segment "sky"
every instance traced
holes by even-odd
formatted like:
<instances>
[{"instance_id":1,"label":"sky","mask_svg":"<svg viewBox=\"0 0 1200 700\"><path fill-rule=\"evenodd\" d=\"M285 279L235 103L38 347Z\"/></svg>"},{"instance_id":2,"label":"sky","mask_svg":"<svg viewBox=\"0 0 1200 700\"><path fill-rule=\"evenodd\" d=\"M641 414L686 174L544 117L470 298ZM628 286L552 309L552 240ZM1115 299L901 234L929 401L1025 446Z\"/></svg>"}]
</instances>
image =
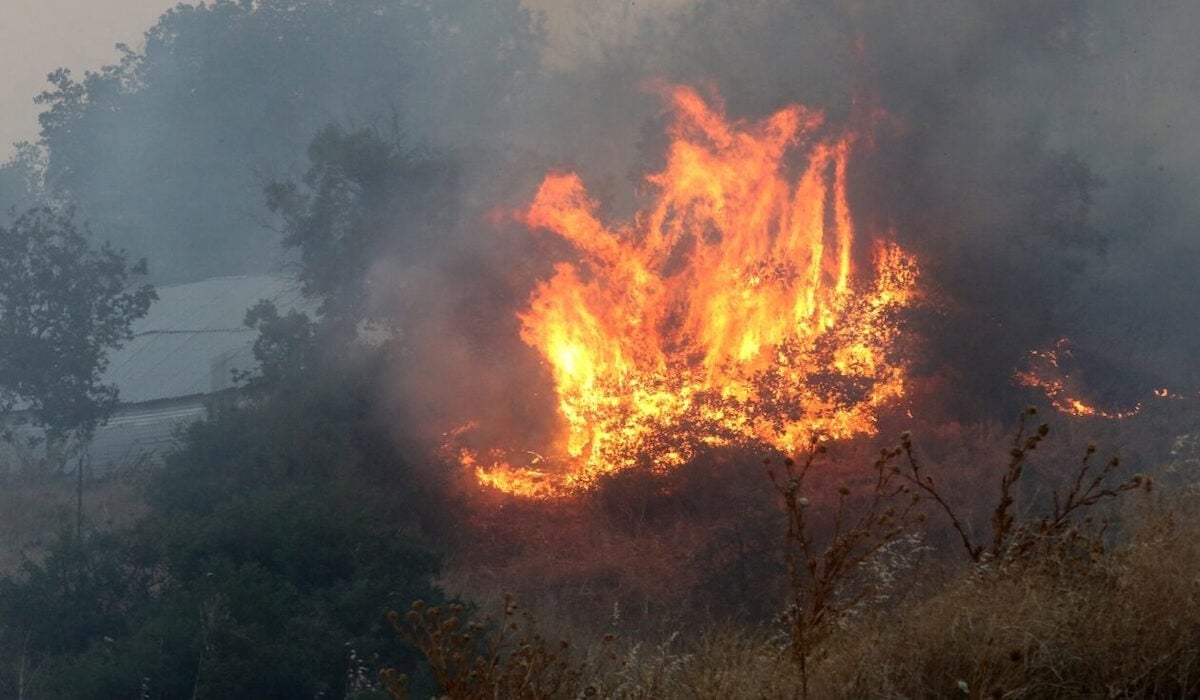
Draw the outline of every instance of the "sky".
<instances>
[{"instance_id":1,"label":"sky","mask_svg":"<svg viewBox=\"0 0 1200 700\"><path fill-rule=\"evenodd\" d=\"M126 43L136 48L141 44L143 34L163 12L176 4L175 0L0 0L0 96L0 161L12 155L12 142L36 139L38 131L37 115L41 108L33 102L33 97L47 87L46 75L58 67L68 67L77 75L117 61L119 54L115 48L116 43Z\"/></svg>"}]
</instances>

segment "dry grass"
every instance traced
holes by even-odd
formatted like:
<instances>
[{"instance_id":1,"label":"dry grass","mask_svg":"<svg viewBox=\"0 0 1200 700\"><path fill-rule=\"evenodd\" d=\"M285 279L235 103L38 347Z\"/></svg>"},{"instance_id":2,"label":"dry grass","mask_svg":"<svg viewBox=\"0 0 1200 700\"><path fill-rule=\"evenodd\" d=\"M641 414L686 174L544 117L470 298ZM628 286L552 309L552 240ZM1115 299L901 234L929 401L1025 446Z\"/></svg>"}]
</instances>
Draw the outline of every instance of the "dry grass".
<instances>
[{"instance_id":1,"label":"dry grass","mask_svg":"<svg viewBox=\"0 0 1200 700\"><path fill-rule=\"evenodd\" d=\"M77 510L77 481L73 475L38 478L7 476L0 482L0 573L12 573L25 557L37 556L65 523L75 523ZM83 515L86 523L106 529L133 522L146 511L140 493L140 479L130 476L121 476L100 480L88 480L84 482Z\"/></svg>"},{"instance_id":2,"label":"dry grass","mask_svg":"<svg viewBox=\"0 0 1200 700\"><path fill-rule=\"evenodd\" d=\"M935 592L884 611L842 622L815 650L806 672L810 698L902 698L925 697L1002 698L1193 697L1200 695L1200 494L1148 499L1132 518L1129 540L1105 553L1058 545L1006 567L976 567L938 586ZM598 641L592 649L568 656L573 680L570 693L540 697L660 698L664 700L707 698L801 698L802 678L785 629L778 632L725 628L684 640L674 637L661 644ZM487 689L475 686L469 694L448 697L492 697Z\"/></svg>"},{"instance_id":3,"label":"dry grass","mask_svg":"<svg viewBox=\"0 0 1200 700\"><path fill-rule=\"evenodd\" d=\"M928 597L843 625L818 648L808 669L810 696L822 698L858 698L969 697L974 698L1195 697L1200 695L1200 496L1190 495L1145 503L1128 541L1103 556L1059 546L1009 568L971 570ZM752 640L733 632L697 643L669 681L654 688L653 697L798 698L800 677L782 639Z\"/></svg>"},{"instance_id":4,"label":"dry grass","mask_svg":"<svg viewBox=\"0 0 1200 700\"><path fill-rule=\"evenodd\" d=\"M1131 539L1111 552L1098 556L1087 550L1056 546L1010 568L974 569L934 595L850 627L824 648L813 673L816 697L990 697L1021 698L1100 697L1195 697L1200 691L1200 522L1200 499L1188 495L1168 504L1161 498L1131 526Z\"/></svg>"},{"instance_id":5,"label":"dry grass","mask_svg":"<svg viewBox=\"0 0 1200 700\"><path fill-rule=\"evenodd\" d=\"M795 629L786 617L776 626L736 623L703 631L684 625L664 643L637 641L636 633L613 639L580 632L554 661L572 673L571 691L543 697L664 698L916 698L1200 697L1200 488L1185 486L1149 493L1149 479L1119 476L1116 460L1093 462L1094 447L1065 463L1055 454L1057 480L1022 492L1019 482L1028 456L1047 434L1041 426L1029 433L1022 428L1010 446L1009 461L991 476L999 486L993 505L951 518L956 492L921 488L926 471L913 461L907 436L882 462L923 497L931 517L942 516L953 536L928 538L963 556L958 566L946 567L947 557L921 559L911 571L889 571L890 576L909 576L909 585L893 585L892 596L877 606L855 606L823 619L826 631L804 647L805 664L797 663ZM830 580L794 578L792 596L779 599L781 608L842 584L855 596L879 561L867 555ZM803 539L813 531L806 519L779 522L779 539L818 564L845 539L834 526L827 546L805 552ZM790 515L804 512L794 472L775 479ZM886 553L889 542L904 542L899 532L869 537L861 523L846 531L859 532L866 551ZM493 697L494 689L476 685L464 697ZM908 498L887 479L880 494ZM524 624L535 629L539 622L530 615Z\"/></svg>"}]
</instances>

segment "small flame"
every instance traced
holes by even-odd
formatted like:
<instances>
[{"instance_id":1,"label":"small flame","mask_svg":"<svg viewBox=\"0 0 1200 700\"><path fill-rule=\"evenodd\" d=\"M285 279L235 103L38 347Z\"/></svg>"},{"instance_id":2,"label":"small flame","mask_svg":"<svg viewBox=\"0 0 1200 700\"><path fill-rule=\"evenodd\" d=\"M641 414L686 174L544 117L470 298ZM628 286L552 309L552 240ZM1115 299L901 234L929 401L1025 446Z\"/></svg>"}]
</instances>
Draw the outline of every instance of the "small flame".
<instances>
[{"instance_id":1,"label":"small flame","mask_svg":"<svg viewBox=\"0 0 1200 700\"><path fill-rule=\"evenodd\" d=\"M845 188L854 134L821 138L822 114L793 104L759 123L729 122L720 103L710 104L690 87L662 87L674 116L665 170L646 177L657 198L630 223L612 229L602 221L578 174L566 172L547 175L523 220L532 228L549 230L574 244L580 259L555 265L553 276L536 287L521 318L521 338L540 353L554 380L561 426L559 441L533 464L498 451L461 450L461 464L474 471L481 483L518 495L551 498L589 487L600 476L640 465L661 469L681 465L706 446L757 444L795 452L816 433L832 439L874 433L876 410L905 394L905 369L893 350L899 331L896 312L912 301L917 274L916 260L893 243L875 241L869 256L854 255L855 229ZM789 178L792 151L803 145L808 162L797 177ZM870 257L874 274L864 281L854 268L861 257Z\"/></svg>"},{"instance_id":2,"label":"small flame","mask_svg":"<svg viewBox=\"0 0 1200 700\"><path fill-rule=\"evenodd\" d=\"M1029 351L1028 360L1029 369L1015 371L1014 378L1017 383L1039 390L1046 396L1052 407L1063 413L1079 417L1096 417L1114 420L1126 419L1136 415L1142 410L1142 403L1137 403L1127 410L1119 411L1106 411L1073 395L1068 388L1070 377L1062 368L1062 361L1071 358L1070 340L1064 337L1059 339L1051 349ZM1160 394L1156 389L1155 396L1166 397L1167 393Z\"/></svg>"}]
</instances>

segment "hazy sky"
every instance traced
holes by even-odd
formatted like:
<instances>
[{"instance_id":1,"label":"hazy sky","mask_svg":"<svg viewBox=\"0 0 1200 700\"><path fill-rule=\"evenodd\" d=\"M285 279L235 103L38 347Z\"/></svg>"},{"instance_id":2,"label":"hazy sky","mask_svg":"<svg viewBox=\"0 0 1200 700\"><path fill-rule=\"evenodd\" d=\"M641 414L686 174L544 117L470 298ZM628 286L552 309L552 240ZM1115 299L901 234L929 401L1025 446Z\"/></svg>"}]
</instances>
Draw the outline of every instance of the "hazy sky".
<instances>
[{"instance_id":1,"label":"hazy sky","mask_svg":"<svg viewBox=\"0 0 1200 700\"><path fill-rule=\"evenodd\" d=\"M119 56L114 44L123 42L139 49L143 33L154 24L159 16L182 0L0 0L0 163L12 154L12 142L36 139L39 128L36 117L40 110L32 98L47 87L46 74L59 67L68 67L77 75L115 62ZM547 13L551 37L550 62L564 62L569 54L580 52L599 33L612 34L630 30L643 16L679 7L690 0L654 0L650 2L598 4L588 0L525 0L528 7Z\"/></svg>"},{"instance_id":2,"label":"hazy sky","mask_svg":"<svg viewBox=\"0 0 1200 700\"><path fill-rule=\"evenodd\" d=\"M38 128L36 116L40 108L33 103L33 97L47 86L45 76L57 67L67 67L77 74L117 61L118 53L113 46L120 41L138 47L145 30L152 26L160 14L176 4L176 0L0 0L0 96L0 161L11 155L13 141L36 139Z\"/></svg>"}]
</instances>

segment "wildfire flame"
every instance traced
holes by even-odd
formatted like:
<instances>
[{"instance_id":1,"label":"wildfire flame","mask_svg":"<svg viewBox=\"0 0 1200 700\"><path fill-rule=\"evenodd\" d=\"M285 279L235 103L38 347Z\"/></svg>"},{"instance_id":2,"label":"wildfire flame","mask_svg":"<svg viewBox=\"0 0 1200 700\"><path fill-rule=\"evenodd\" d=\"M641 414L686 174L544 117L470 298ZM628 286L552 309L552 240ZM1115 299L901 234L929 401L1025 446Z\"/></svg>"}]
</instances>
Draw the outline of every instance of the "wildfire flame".
<instances>
[{"instance_id":1,"label":"wildfire flame","mask_svg":"<svg viewBox=\"0 0 1200 700\"><path fill-rule=\"evenodd\" d=\"M520 467L500 451L461 450L461 460L484 484L527 497L553 497L588 487L598 476L640 465L661 469L682 464L704 446L759 444L795 452L816 433L832 439L874 433L877 409L905 394L905 368L893 350L899 331L896 312L911 301L917 276L916 260L893 243L879 242L858 253L845 182L855 135L821 136L822 114L794 104L757 123L727 120L720 101L708 102L689 87L662 87L673 118L665 169L645 178L657 196L632 222L611 228L602 221L578 174L549 174L522 219L532 228L549 230L573 244L580 259L555 265L553 276L537 286L520 318L522 340L540 352L553 377L562 429L559 443ZM855 274L869 259L874 274L864 281Z\"/></svg>"},{"instance_id":2,"label":"wildfire flame","mask_svg":"<svg viewBox=\"0 0 1200 700\"><path fill-rule=\"evenodd\" d=\"M1030 351L1027 360L1028 368L1015 372L1014 378L1017 383L1042 391L1053 408L1060 412L1077 417L1093 417L1117 420L1129 418L1138 414L1142 407L1141 402L1124 411L1110 411L1102 409L1076 396L1070 389L1071 377L1062 367L1063 361L1071 358L1071 345L1069 339L1064 337L1059 339L1051 349ZM1164 388L1153 392L1157 398L1167 398L1172 394Z\"/></svg>"}]
</instances>

